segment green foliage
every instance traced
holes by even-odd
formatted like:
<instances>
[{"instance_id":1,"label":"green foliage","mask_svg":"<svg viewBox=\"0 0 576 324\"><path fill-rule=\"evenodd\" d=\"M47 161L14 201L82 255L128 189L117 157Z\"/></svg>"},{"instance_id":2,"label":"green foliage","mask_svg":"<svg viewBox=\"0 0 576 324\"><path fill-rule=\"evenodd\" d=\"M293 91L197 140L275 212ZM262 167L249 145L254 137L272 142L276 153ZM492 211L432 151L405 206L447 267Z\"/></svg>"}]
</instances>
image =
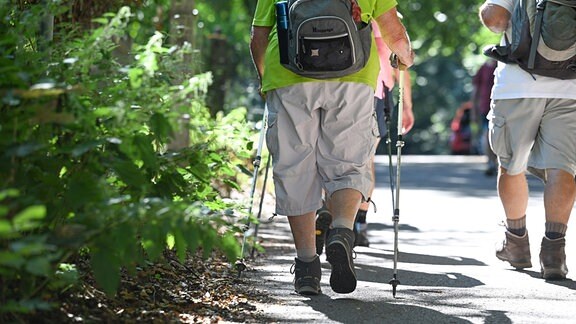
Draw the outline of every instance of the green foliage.
<instances>
[{"instance_id":1,"label":"green foliage","mask_svg":"<svg viewBox=\"0 0 576 324\"><path fill-rule=\"evenodd\" d=\"M418 55L418 62L423 62L432 57L439 56L449 57L455 55L460 58L478 52L478 44L471 41L471 36L479 32L482 28L478 15L478 8L482 1L466 0L456 2L440 1L408 0L399 2L398 9L403 15L403 20Z\"/></svg>"},{"instance_id":2,"label":"green foliage","mask_svg":"<svg viewBox=\"0 0 576 324\"><path fill-rule=\"evenodd\" d=\"M413 102L415 118L415 127L406 137L405 154L449 154L450 123L457 108L465 101L471 100L472 85L471 78L486 59L480 52L484 46L498 42L499 36L490 32L482 25L478 16L478 9L483 1L469 0L455 2L443 1L408 0L399 2L398 9L403 15L403 20L412 41L416 54L415 64L411 69Z\"/></svg>"},{"instance_id":3,"label":"green foliage","mask_svg":"<svg viewBox=\"0 0 576 324\"><path fill-rule=\"evenodd\" d=\"M69 260L80 251L88 251L96 280L106 293L113 295L118 287L120 268L132 270L147 259L157 260L166 247L174 248L182 261L188 252L202 249L206 258L214 248L221 251L232 261L240 256L234 210L245 209L234 201L225 199L225 193L240 187L236 167L250 157L247 143L253 133L246 125L246 110L240 108L213 120L204 106L204 96L211 79L210 73L182 76L173 68L179 65L185 48L165 47L162 33L148 34L147 40L133 25L135 18L130 8L122 7L117 14L107 14L95 20L99 27L82 35L61 29L56 42L43 51L38 46L42 41L30 26L36 26L51 7L37 6L19 8L0 0L0 131L0 252L0 319L5 318L2 314L41 310L51 306L43 300L44 291L69 289L79 275ZM118 41L129 36L147 41L133 44L130 55L135 59L121 65L117 58ZM175 148L174 143L180 133L189 139L189 144Z\"/></svg>"},{"instance_id":4,"label":"green foliage","mask_svg":"<svg viewBox=\"0 0 576 324\"><path fill-rule=\"evenodd\" d=\"M262 105L257 89L257 79L249 50L250 30L254 11L257 1L245 0L196 0L198 26L197 33L197 46L202 49L201 54L205 63L205 68L213 72L219 72L225 74L226 81L228 86L226 92L217 92L225 96L223 111L229 111L231 107L244 106L253 107ZM216 29L220 29L228 47L224 61L219 66L209 66L210 58L215 53L211 53L211 43Z\"/></svg>"}]
</instances>

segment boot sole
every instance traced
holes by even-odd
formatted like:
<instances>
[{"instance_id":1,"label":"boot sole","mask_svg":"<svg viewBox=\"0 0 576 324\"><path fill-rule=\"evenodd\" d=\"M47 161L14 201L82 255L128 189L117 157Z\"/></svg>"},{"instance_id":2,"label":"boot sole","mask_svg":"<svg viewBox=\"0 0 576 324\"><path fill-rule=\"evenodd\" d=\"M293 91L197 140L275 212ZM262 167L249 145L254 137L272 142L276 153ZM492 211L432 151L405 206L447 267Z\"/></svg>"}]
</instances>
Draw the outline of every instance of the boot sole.
<instances>
[{"instance_id":1,"label":"boot sole","mask_svg":"<svg viewBox=\"0 0 576 324\"><path fill-rule=\"evenodd\" d=\"M541 271L541 275L543 279L548 280L562 280L566 279L566 274L562 271L559 269L550 269L546 270L542 269Z\"/></svg>"},{"instance_id":2,"label":"boot sole","mask_svg":"<svg viewBox=\"0 0 576 324\"><path fill-rule=\"evenodd\" d=\"M531 268L532 266L531 262L529 261L521 262L517 262L511 261L508 259L504 257L502 257L497 254L496 256L499 260L507 262L513 267L517 269L522 269Z\"/></svg>"},{"instance_id":3,"label":"boot sole","mask_svg":"<svg viewBox=\"0 0 576 324\"><path fill-rule=\"evenodd\" d=\"M352 292L356 289L357 281L352 262L349 259L345 246L340 242L334 242L326 247L327 261L332 265L332 270L330 280L330 286L334 292L343 294Z\"/></svg>"},{"instance_id":4,"label":"boot sole","mask_svg":"<svg viewBox=\"0 0 576 324\"><path fill-rule=\"evenodd\" d=\"M301 295L307 295L309 296L314 295L318 295L321 293L321 289L319 288L317 289L311 286L302 286L304 287L300 287L300 289L296 290L297 293Z\"/></svg>"}]
</instances>

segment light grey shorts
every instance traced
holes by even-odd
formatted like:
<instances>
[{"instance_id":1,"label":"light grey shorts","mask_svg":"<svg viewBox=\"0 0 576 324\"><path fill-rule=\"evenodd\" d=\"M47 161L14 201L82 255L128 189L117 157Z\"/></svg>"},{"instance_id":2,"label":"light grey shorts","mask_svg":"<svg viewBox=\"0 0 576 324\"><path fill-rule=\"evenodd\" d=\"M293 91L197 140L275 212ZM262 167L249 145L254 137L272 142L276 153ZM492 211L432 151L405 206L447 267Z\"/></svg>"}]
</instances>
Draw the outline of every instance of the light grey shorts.
<instances>
[{"instance_id":1,"label":"light grey shorts","mask_svg":"<svg viewBox=\"0 0 576 324\"><path fill-rule=\"evenodd\" d=\"M317 210L321 207L323 188L328 196L338 190L348 188L357 190L366 198L372 183L370 158L374 152L378 131L374 109L373 88L363 84L350 82L307 82L267 92L268 116L268 128L266 134L266 143L273 160L273 172L276 200L276 214L294 216Z\"/></svg>"},{"instance_id":2,"label":"light grey shorts","mask_svg":"<svg viewBox=\"0 0 576 324\"><path fill-rule=\"evenodd\" d=\"M546 169L562 169L576 176L576 100L570 99L557 99L526 98L522 99L511 99L493 100L491 110L488 116L490 133L490 144L492 149L496 154L502 167L511 175L519 174L527 170L546 182Z\"/></svg>"}]
</instances>

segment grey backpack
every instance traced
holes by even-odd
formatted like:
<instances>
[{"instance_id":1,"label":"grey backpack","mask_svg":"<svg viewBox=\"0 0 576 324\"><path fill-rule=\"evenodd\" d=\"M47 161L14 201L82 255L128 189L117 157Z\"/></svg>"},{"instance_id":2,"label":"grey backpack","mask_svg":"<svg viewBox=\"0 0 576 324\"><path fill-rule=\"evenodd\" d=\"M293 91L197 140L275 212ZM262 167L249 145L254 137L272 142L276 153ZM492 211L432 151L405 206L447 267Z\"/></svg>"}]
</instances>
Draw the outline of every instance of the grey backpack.
<instances>
[{"instance_id":1,"label":"grey backpack","mask_svg":"<svg viewBox=\"0 0 576 324\"><path fill-rule=\"evenodd\" d=\"M511 19L512 30L510 39L505 37L506 45L502 46L496 45L489 48L485 51L485 55L506 63L517 64L529 73L563 79L576 79L576 0L517 0Z\"/></svg>"},{"instance_id":2,"label":"grey backpack","mask_svg":"<svg viewBox=\"0 0 576 324\"><path fill-rule=\"evenodd\" d=\"M369 23L355 21L352 12L352 2L356 3L356 0L288 0L288 32L287 61L281 64L293 72L306 77L319 79L338 78L357 72L365 66L369 58L370 54L372 28Z\"/></svg>"}]
</instances>

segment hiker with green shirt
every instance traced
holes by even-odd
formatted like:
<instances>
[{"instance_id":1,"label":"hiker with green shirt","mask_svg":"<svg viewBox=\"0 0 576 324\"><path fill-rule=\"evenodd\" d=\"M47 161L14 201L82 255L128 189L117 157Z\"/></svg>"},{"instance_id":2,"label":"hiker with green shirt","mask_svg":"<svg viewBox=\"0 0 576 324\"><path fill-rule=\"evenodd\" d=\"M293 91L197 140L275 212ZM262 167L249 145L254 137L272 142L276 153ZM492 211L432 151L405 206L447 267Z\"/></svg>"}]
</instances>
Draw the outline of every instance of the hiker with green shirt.
<instances>
[{"instance_id":1,"label":"hiker with green shirt","mask_svg":"<svg viewBox=\"0 0 576 324\"><path fill-rule=\"evenodd\" d=\"M321 206L323 189L330 198L328 207L333 217L333 226L326 241L326 255L331 267L330 287L337 293L350 293L354 291L357 283L352 254L354 239L353 229L355 216L361 202L367 199L372 180L370 159L376 148L375 144L379 135L373 105L376 82L380 68L374 38L365 66L358 72L338 78L326 79L307 78L294 73L280 64L277 31L276 0L258 0L252 26L250 49L261 85L260 90L268 108L268 127L266 135L266 143L272 158L277 214L288 216L296 251L295 263L293 269L295 275L294 286L297 293L305 295L318 295L321 291L321 266L315 244L315 213ZM406 30L396 14L396 0L351 0L363 23L368 24L374 18L378 23L383 39L399 60L404 69L412 65L414 56Z\"/></svg>"}]
</instances>

